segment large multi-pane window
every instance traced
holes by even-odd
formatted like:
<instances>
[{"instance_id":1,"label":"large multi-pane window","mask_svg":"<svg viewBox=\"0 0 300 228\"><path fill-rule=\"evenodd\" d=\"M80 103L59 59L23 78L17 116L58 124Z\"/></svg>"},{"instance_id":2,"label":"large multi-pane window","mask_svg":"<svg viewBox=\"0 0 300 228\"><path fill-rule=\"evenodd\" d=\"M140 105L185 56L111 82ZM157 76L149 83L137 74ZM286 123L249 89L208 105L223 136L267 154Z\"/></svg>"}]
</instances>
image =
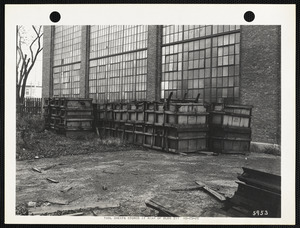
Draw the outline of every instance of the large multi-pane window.
<instances>
[{"instance_id":1,"label":"large multi-pane window","mask_svg":"<svg viewBox=\"0 0 300 228\"><path fill-rule=\"evenodd\" d=\"M79 73L80 69L81 53L81 26L55 26L54 36L53 57L53 96L75 97L79 97L79 84L80 80Z\"/></svg>"},{"instance_id":2,"label":"large multi-pane window","mask_svg":"<svg viewBox=\"0 0 300 228\"><path fill-rule=\"evenodd\" d=\"M78 64L72 64L64 66L56 67L53 70L53 94L54 96L75 97L79 97L79 90L80 84L79 86L80 80L80 63L76 63Z\"/></svg>"},{"instance_id":3,"label":"large multi-pane window","mask_svg":"<svg viewBox=\"0 0 300 228\"><path fill-rule=\"evenodd\" d=\"M210 102L215 101L219 98L228 98L234 100L239 98L239 71L240 27L232 25L220 25L216 26L208 25L198 25L180 26L172 25L170 26L163 26L162 65L161 97L164 98L168 97L169 93L173 91L173 97L183 98L186 93L188 98L196 98L199 93L200 98Z\"/></svg>"},{"instance_id":4,"label":"large multi-pane window","mask_svg":"<svg viewBox=\"0 0 300 228\"><path fill-rule=\"evenodd\" d=\"M121 101L142 100L146 99L147 50L148 26L127 25L105 26L90 26L90 45L89 78L89 96L98 102L111 101Z\"/></svg>"}]
</instances>

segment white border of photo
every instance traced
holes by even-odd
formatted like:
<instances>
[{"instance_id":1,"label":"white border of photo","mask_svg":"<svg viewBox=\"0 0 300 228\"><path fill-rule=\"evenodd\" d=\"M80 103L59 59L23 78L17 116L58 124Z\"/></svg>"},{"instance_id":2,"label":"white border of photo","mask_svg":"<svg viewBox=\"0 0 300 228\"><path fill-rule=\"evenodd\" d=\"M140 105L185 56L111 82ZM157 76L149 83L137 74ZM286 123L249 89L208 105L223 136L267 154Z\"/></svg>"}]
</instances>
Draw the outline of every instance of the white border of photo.
<instances>
[{"instance_id":1,"label":"white border of photo","mask_svg":"<svg viewBox=\"0 0 300 228\"><path fill-rule=\"evenodd\" d=\"M295 167L296 161L295 155L296 151L295 146L295 69L296 47L296 22L295 5L270 5L266 4L256 5L242 4L238 5L230 4L189 4L183 5L167 4L152 5L140 4L114 5L110 4L96 5L86 4L74 5L70 4L54 5L5 5L5 12L5 208L5 223L26 224L186 224L195 224L199 225L210 224L239 224L256 225L260 224L291 225L295 224ZM281 152L282 202L282 218L230 218L226 217L194 218L174 218L169 219L149 217L124 217L120 219L82 216L78 217L54 216L21 216L15 215L16 192L16 158L15 154L16 146L16 115L15 96L15 68L16 54L15 39L17 25L90 25L103 24L107 25L116 24L145 24L149 25L176 24L186 25L193 24L271 25L281 25L281 133L282 137ZM57 23L52 23L49 18L51 11L58 11L61 15L61 20ZM245 11L253 11L255 15L255 20L249 23L244 20Z\"/></svg>"}]
</instances>

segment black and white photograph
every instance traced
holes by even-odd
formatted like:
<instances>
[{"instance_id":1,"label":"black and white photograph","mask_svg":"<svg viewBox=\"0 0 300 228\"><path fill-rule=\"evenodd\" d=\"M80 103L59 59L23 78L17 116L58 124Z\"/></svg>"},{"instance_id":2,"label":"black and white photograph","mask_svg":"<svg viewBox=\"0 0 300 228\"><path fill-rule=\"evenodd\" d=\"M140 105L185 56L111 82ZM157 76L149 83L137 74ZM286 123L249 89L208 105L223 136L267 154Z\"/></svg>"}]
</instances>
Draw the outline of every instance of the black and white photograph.
<instances>
[{"instance_id":1,"label":"black and white photograph","mask_svg":"<svg viewBox=\"0 0 300 228\"><path fill-rule=\"evenodd\" d=\"M294 88L295 73L284 57L295 58L289 45L295 41L293 30L285 25L296 21L283 18L276 23L262 22L260 7L239 9L239 20L217 20L186 19L180 20L171 13L171 17L160 22L135 18L122 20L123 11L117 21L91 19L78 23L75 14L63 14L65 8L40 6L45 15L43 19L11 22L6 27L15 37L10 39L11 62L7 65L11 72L10 83L14 107L6 109L6 115L15 131L9 142L14 151L5 162L14 180L6 180L9 186L13 186L9 194L14 204L7 207L12 217L9 221L37 221L49 223L49 217L68 223L87 221L97 224L103 223L196 224L227 224L256 221L262 224L293 224L295 212L295 201L292 197L295 190L295 174L295 132L285 130L295 128L293 105L287 102ZM293 11L293 5L288 5L287 12ZM13 111L9 119L8 110ZM151 17L151 9L146 17Z\"/></svg>"}]
</instances>

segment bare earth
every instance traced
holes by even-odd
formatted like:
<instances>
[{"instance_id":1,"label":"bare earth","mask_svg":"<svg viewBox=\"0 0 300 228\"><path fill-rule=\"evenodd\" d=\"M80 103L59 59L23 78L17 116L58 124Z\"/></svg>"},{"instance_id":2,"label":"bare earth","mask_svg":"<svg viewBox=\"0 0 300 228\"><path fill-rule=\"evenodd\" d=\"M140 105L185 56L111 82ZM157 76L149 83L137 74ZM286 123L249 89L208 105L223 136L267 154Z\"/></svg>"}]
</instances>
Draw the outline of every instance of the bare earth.
<instances>
[{"instance_id":1,"label":"bare earth","mask_svg":"<svg viewBox=\"0 0 300 228\"><path fill-rule=\"evenodd\" d=\"M193 154L185 156L172 154L151 150L128 150L130 151L102 152L83 155L63 156L56 158L44 158L32 160L17 161L16 192L17 205L26 204L31 201L37 202L39 206L46 202L51 202L49 206L41 205L48 209L52 207L64 208L64 202L81 210L70 211L74 213L79 211L90 216L156 216L157 212L147 207L144 201L155 196L166 196L183 204L188 208L194 206L199 207L198 216L214 216L214 211L219 211L222 206L216 199L202 190L184 191L174 191L170 189L196 185L194 181L199 180L228 197L232 196L237 188L237 174L242 172L242 167L247 167L280 175L280 157L275 155L251 153L247 155L221 155L217 156ZM119 206L112 208L104 208L100 209L94 206L93 211L84 208L90 205L103 204L103 202L110 202ZM58 210L47 214L56 215L71 213ZM46 178L56 179L59 183L51 183ZM61 189L72 187L69 191L61 193ZM43 169L52 165L57 165L47 170ZM41 173L32 170L32 168L40 169Z\"/></svg>"}]
</instances>

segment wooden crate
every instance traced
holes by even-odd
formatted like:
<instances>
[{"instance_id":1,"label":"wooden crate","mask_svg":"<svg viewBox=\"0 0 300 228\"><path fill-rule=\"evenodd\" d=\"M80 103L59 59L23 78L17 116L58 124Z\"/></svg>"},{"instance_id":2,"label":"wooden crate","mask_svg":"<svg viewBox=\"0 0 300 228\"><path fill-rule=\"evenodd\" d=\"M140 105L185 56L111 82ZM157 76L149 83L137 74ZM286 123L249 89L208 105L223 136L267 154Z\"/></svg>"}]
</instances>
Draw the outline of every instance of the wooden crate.
<instances>
[{"instance_id":1,"label":"wooden crate","mask_svg":"<svg viewBox=\"0 0 300 228\"><path fill-rule=\"evenodd\" d=\"M118 129L125 129L125 124L122 122L113 121L112 124L113 128Z\"/></svg>"},{"instance_id":2,"label":"wooden crate","mask_svg":"<svg viewBox=\"0 0 300 228\"><path fill-rule=\"evenodd\" d=\"M207 137L189 138L183 138L168 136L164 139L166 139L166 151L169 152L181 153L179 152L188 153L204 150L207 150L208 146L207 145Z\"/></svg>"},{"instance_id":3,"label":"wooden crate","mask_svg":"<svg viewBox=\"0 0 300 228\"><path fill-rule=\"evenodd\" d=\"M43 103L44 107L46 106L50 106L50 102L51 98L44 98L44 105Z\"/></svg>"},{"instance_id":4,"label":"wooden crate","mask_svg":"<svg viewBox=\"0 0 300 228\"><path fill-rule=\"evenodd\" d=\"M134 131L125 130L124 133L124 140L128 141L130 143L134 143Z\"/></svg>"},{"instance_id":5,"label":"wooden crate","mask_svg":"<svg viewBox=\"0 0 300 228\"><path fill-rule=\"evenodd\" d=\"M145 110L152 111L150 110L154 111L155 110L156 102L145 102Z\"/></svg>"},{"instance_id":6,"label":"wooden crate","mask_svg":"<svg viewBox=\"0 0 300 228\"><path fill-rule=\"evenodd\" d=\"M67 119L65 118L61 120L61 127L62 125L65 129L66 130L91 130L93 127L93 120L92 118L88 118L84 119L83 118L77 119Z\"/></svg>"},{"instance_id":7,"label":"wooden crate","mask_svg":"<svg viewBox=\"0 0 300 228\"><path fill-rule=\"evenodd\" d=\"M151 110L146 110L145 113L145 123L150 124L154 124L155 120L155 112Z\"/></svg>"},{"instance_id":8,"label":"wooden crate","mask_svg":"<svg viewBox=\"0 0 300 228\"><path fill-rule=\"evenodd\" d=\"M114 117L114 121L121 121L122 119L122 112L119 110L114 110L113 113Z\"/></svg>"},{"instance_id":9,"label":"wooden crate","mask_svg":"<svg viewBox=\"0 0 300 228\"><path fill-rule=\"evenodd\" d=\"M165 124L168 125L178 124L181 125L188 125L203 124L207 124L208 120L208 113L188 113L190 112L184 113L180 113L176 112L166 111L165 113L166 117Z\"/></svg>"},{"instance_id":10,"label":"wooden crate","mask_svg":"<svg viewBox=\"0 0 300 228\"><path fill-rule=\"evenodd\" d=\"M192 125L188 126L176 125L178 126L167 127L165 128L166 134L167 136L183 138L185 137L189 138L206 137L208 136L209 131L208 125Z\"/></svg>"},{"instance_id":11,"label":"wooden crate","mask_svg":"<svg viewBox=\"0 0 300 228\"><path fill-rule=\"evenodd\" d=\"M132 131L132 133L135 129L134 130L135 126L134 123L125 123L124 125L124 129L128 131Z\"/></svg>"},{"instance_id":12,"label":"wooden crate","mask_svg":"<svg viewBox=\"0 0 300 228\"><path fill-rule=\"evenodd\" d=\"M210 132L210 136L215 137L219 137L237 139L250 139L251 137L251 128L241 128L237 127L219 126L211 125L209 130Z\"/></svg>"},{"instance_id":13,"label":"wooden crate","mask_svg":"<svg viewBox=\"0 0 300 228\"><path fill-rule=\"evenodd\" d=\"M242 154L246 153L250 151L250 145L251 139L240 139L232 138L214 137L210 137L209 143L209 147L211 151L218 153L233 153Z\"/></svg>"},{"instance_id":14,"label":"wooden crate","mask_svg":"<svg viewBox=\"0 0 300 228\"><path fill-rule=\"evenodd\" d=\"M185 113L189 112L196 113L205 113L207 110L205 105L200 103L170 103L168 107L167 106L167 111L177 112L181 112Z\"/></svg>"},{"instance_id":15,"label":"wooden crate","mask_svg":"<svg viewBox=\"0 0 300 228\"><path fill-rule=\"evenodd\" d=\"M121 120L122 122L126 122L128 119L128 114L127 110L123 110L123 112L121 114Z\"/></svg>"},{"instance_id":16,"label":"wooden crate","mask_svg":"<svg viewBox=\"0 0 300 228\"><path fill-rule=\"evenodd\" d=\"M64 108L82 109L92 109L92 99L82 98L60 98L59 97L58 102L59 107Z\"/></svg>"},{"instance_id":17,"label":"wooden crate","mask_svg":"<svg viewBox=\"0 0 300 228\"><path fill-rule=\"evenodd\" d=\"M134 143L138 145L143 145L144 141L144 133L139 131L134 131Z\"/></svg>"},{"instance_id":18,"label":"wooden crate","mask_svg":"<svg viewBox=\"0 0 300 228\"><path fill-rule=\"evenodd\" d=\"M144 131L143 137L144 135L143 142L143 146L150 148L152 147L153 143L153 134L151 133L145 133Z\"/></svg>"},{"instance_id":19,"label":"wooden crate","mask_svg":"<svg viewBox=\"0 0 300 228\"><path fill-rule=\"evenodd\" d=\"M126 121L131 122L135 122L136 120L136 110L135 109L133 110L128 110L128 120Z\"/></svg>"},{"instance_id":20,"label":"wooden crate","mask_svg":"<svg viewBox=\"0 0 300 228\"><path fill-rule=\"evenodd\" d=\"M243 105L225 105L224 108L224 112L228 113L243 114L241 115L251 116L252 114L252 110L253 106Z\"/></svg>"},{"instance_id":21,"label":"wooden crate","mask_svg":"<svg viewBox=\"0 0 300 228\"><path fill-rule=\"evenodd\" d=\"M145 112L141 110L136 110L136 122L140 123L144 123L145 119Z\"/></svg>"},{"instance_id":22,"label":"wooden crate","mask_svg":"<svg viewBox=\"0 0 300 228\"><path fill-rule=\"evenodd\" d=\"M112 110L106 110L106 120L110 120L110 121L114 120L114 111Z\"/></svg>"},{"instance_id":23,"label":"wooden crate","mask_svg":"<svg viewBox=\"0 0 300 228\"><path fill-rule=\"evenodd\" d=\"M62 98L56 97L55 98L54 97L52 102L54 105L54 107L59 107L60 105L60 99Z\"/></svg>"},{"instance_id":24,"label":"wooden crate","mask_svg":"<svg viewBox=\"0 0 300 228\"><path fill-rule=\"evenodd\" d=\"M109 121L105 120L107 121L103 121L103 126L109 128L113 128L114 126L114 121Z\"/></svg>"},{"instance_id":25,"label":"wooden crate","mask_svg":"<svg viewBox=\"0 0 300 228\"><path fill-rule=\"evenodd\" d=\"M202 150L207 150L208 148L208 129L207 125L198 125L182 126L178 125L177 127L169 127L165 128L165 149L166 151L175 152L194 152Z\"/></svg>"},{"instance_id":26,"label":"wooden crate","mask_svg":"<svg viewBox=\"0 0 300 228\"><path fill-rule=\"evenodd\" d=\"M156 149L163 150L165 145L164 146L165 136L165 127L158 126L154 126L153 137L153 148Z\"/></svg>"},{"instance_id":27,"label":"wooden crate","mask_svg":"<svg viewBox=\"0 0 300 228\"><path fill-rule=\"evenodd\" d=\"M165 112L163 111L155 111L155 120L154 124L160 126L164 125L165 121Z\"/></svg>"},{"instance_id":28,"label":"wooden crate","mask_svg":"<svg viewBox=\"0 0 300 228\"><path fill-rule=\"evenodd\" d=\"M124 129L118 128L115 130L115 137L117 137L121 139L124 139Z\"/></svg>"},{"instance_id":29,"label":"wooden crate","mask_svg":"<svg viewBox=\"0 0 300 228\"><path fill-rule=\"evenodd\" d=\"M116 137L117 133L117 130L114 128L104 127L103 132L106 137Z\"/></svg>"},{"instance_id":30,"label":"wooden crate","mask_svg":"<svg viewBox=\"0 0 300 228\"><path fill-rule=\"evenodd\" d=\"M145 110L145 106L146 102L142 101L138 101L140 102L132 102L128 104L128 109L131 110L139 110L143 111Z\"/></svg>"},{"instance_id":31,"label":"wooden crate","mask_svg":"<svg viewBox=\"0 0 300 228\"><path fill-rule=\"evenodd\" d=\"M114 110L115 104L116 103L106 103L105 106L105 110Z\"/></svg>"},{"instance_id":32,"label":"wooden crate","mask_svg":"<svg viewBox=\"0 0 300 228\"><path fill-rule=\"evenodd\" d=\"M80 109L81 110L75 109L60 109L59 112L59 116L63 118L92 118L93 116L93 110L91 109L84 109L86 110Z\"/></svg>"},{"instance_id":33,"label":"wooden crate","mask_svg":"<svg viewBox=\"0 0 300 228\"><path fill-rule=\"evenodd\" d=\"M242 114L231 113L219 112L212 111L210 114L210 124L217 125L233 127L236 127L249 128L251 124L251 116Z\"/></svg>"},{"instance_id":34,"label":"wooden crate","mask_svg":"<svg viewBox=\"0 0 300 228\"><path fill-rule=\"evenodd\" d=\"M58 107L52 107L50 110L50 115L53 117L61 115L60 114L60 108Z\"/></svg>"},{"instance_id":35,"label":"wooden crate","mask_svg":"<svg viewBox=\"0 0 300 228\"><path fill-rule=\"evenodd\" d=\"M253 106L249 105L238 105L219 103L212 103L210 109L211 107L211 111L216 111L230 113L241 114L251 116L252 114L252 110Z\"/></svg>"},{"instance_id":36,"label":"wooden crate","mask_svg":"<svg viewBox=\"0 0 300 228\"><path fill-rule=\"evenodd\" d=\"M104 110L97 110L97 118L100 122L100 120L105 120L106 118L106 111Z\"/></svg>"}]
</instances>

